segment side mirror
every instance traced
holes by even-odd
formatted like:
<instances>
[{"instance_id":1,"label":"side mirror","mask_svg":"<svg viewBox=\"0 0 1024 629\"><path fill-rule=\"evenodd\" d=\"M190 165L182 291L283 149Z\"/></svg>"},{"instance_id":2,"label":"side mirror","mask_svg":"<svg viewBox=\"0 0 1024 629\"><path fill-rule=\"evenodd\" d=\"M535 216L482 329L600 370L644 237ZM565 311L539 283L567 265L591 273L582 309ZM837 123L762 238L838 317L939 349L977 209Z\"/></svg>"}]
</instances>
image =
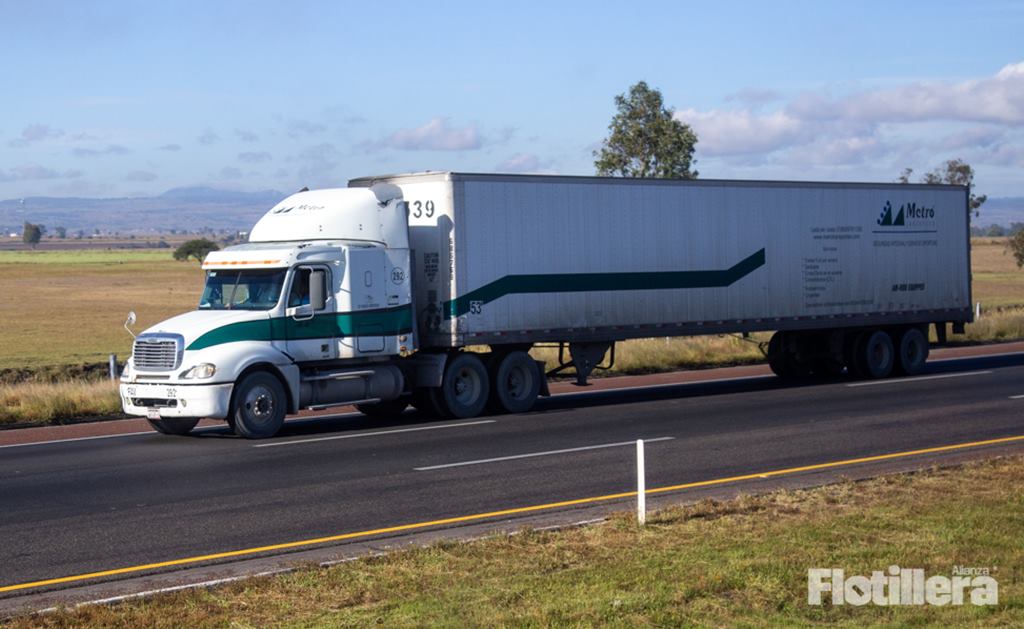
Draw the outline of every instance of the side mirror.
<instances>
[{"instance_id":1,"label":"side mirror","mask_svg":"<svg viewBox=\"0 0 1024 629\"><path fill-rule=\"evenodd\" d=\"M326 274L324 270L313 269L310 275L310 304L314 311L324 310L326 304Z\"/></svg>"},{"instance_id":2,"label":"side mirror","mask_svg":"<svg viewBox=\"0 0 1024 629\"><path fill-rule=\"evenodd\" d=\"M130 326L134 325L137 319L135 311L129 311L125 322L124 327L134 339L136 335L131 331Z\"/></svg>"}]
</instances>

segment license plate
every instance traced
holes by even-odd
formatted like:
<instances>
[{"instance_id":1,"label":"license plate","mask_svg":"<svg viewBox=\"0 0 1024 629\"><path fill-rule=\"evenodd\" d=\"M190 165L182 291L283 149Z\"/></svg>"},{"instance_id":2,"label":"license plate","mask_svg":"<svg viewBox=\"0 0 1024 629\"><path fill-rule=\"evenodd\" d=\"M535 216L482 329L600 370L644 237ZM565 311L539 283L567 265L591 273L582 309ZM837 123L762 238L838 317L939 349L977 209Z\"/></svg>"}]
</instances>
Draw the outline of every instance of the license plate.
<instances>
[{"instance_id":1,"label":"license plate","mask_svg":"<svg viewBox=\"0 0 1024 629\"><path fill-rule=\"evenodd\" d=\"M158 420L161 418L159 410L156 408L148 408L147 411L147 418L150 419Z\"/></svg>"}]
</instances>

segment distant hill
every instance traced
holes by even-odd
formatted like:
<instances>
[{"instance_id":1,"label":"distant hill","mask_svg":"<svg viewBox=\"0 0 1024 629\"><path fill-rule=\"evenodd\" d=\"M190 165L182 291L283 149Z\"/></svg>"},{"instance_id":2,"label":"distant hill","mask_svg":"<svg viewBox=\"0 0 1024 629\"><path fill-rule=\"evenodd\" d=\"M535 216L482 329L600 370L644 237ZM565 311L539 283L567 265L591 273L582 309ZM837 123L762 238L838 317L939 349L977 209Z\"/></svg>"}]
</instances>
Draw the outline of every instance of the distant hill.
<instances>
[{"instance_id":1,"label":"distant hill","mask_svg":"<svg viewBox=\"0 0 1024 629\"><path fill-rule=\"evenodd\" d=\"M78 230L90 233L95 229L125 233L150 233L154 231L185 230L192 231L206 227L216 230L248 230L261 215L287 195L275 190L248 192L225 190L206 187L184 187L171 189L155 197L117 198L30 197L0 201L0 226L6 231L20 231L24 221L44 224L52 231L53 227L64 226L70 234Z\"/></svg>"},{"instance_id":2,"label":"distant hill","mask_svg":"<svg viewBox=\"0 0 1024 629\"><path fill-rule=\"evenodd\" d=\"M973 221L975 225L988 225L997 224L1006 227L1015 222L1024 222L1024 197L998 197L989 199L980 207L980 216Z\"/></svg>"}]
</instances>

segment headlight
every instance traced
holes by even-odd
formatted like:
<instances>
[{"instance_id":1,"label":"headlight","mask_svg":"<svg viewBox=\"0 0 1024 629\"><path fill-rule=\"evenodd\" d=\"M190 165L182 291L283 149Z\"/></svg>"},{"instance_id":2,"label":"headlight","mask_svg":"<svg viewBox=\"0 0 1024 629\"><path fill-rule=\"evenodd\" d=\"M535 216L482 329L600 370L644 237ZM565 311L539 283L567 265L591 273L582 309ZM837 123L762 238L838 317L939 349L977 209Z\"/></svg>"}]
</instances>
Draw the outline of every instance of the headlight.
<instances>
[{"instance_id":1,"label":"headlight","mask_svg":"<svg viewBox=\"0 0 1024 629\"><path fill-rule=\"evenodd\" d=\"M201 363L181 373L179 377L182 379L207 379L212 377L216 372L216 367L214 364L206 363Z\"/></svg>"}]
</instances>

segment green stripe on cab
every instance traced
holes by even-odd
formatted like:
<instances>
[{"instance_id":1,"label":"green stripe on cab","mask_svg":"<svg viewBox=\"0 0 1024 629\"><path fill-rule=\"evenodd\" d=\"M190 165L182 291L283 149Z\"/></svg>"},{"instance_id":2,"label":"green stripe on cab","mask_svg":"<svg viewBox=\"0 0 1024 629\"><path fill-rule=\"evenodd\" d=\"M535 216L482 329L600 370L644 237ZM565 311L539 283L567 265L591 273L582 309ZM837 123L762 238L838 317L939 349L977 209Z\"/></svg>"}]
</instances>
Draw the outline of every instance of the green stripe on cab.
<instances>
[{"instance_id":1,"label":"green stripe on cab","mask_svg":"<svg viewBox=\"0 0 1024 629\"><path fill-rule=\"evenodd\" d=\"M242 341L277 341L360 336L386 336L410 333L412 329L412 305L406 305L393 308L341 313L324 313L307 320L297 321L291 317L282 317L233 323L210 330L199 337L188 346L186 350L198 350L221 344Z\"/></svg>"}]
</instances>

